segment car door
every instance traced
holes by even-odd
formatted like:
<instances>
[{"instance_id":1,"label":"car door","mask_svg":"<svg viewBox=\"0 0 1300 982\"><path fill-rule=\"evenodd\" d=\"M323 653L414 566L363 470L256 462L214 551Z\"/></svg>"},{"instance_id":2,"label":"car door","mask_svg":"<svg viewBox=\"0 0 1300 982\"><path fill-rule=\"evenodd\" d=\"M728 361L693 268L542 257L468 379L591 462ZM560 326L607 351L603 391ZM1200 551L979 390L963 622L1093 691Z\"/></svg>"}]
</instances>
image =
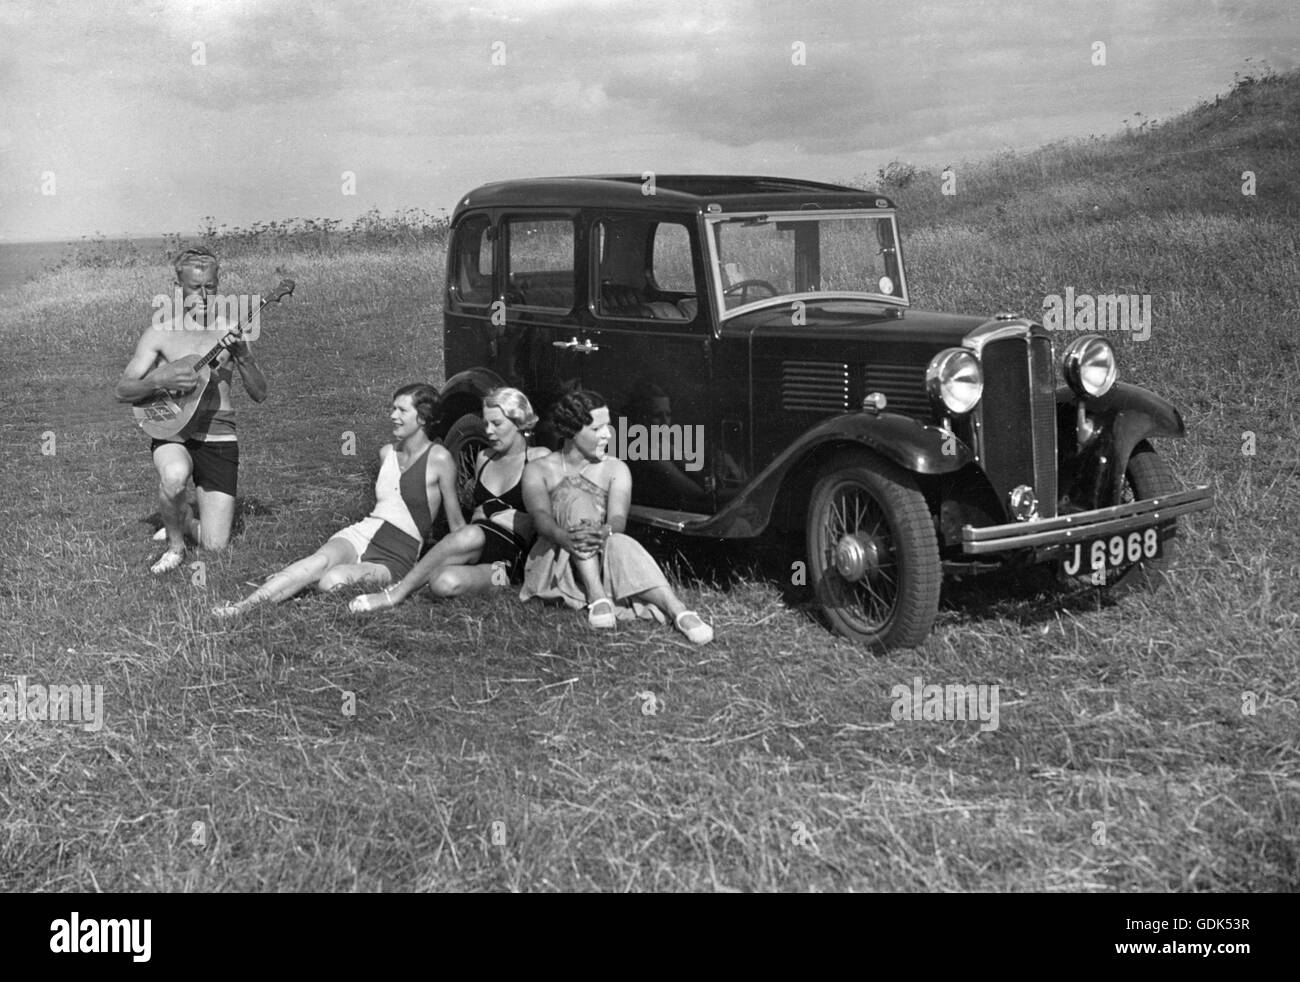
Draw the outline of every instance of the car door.
<instances>
[{"instance_id":1,"label":"car door","mask_svg":"<svg viewBox=\"0 0 1300 982\"><path fill-rule=\"evenodd\" d=\"M584 386L600 393L609 405L613 431L610 452L625 460L632 472L634 505L700 514L710 514L715 503L714 447L718 440L707 311L700 308L700 252L687 217L669 219L643 214L592 211L584 225L589 245L588 280L591 292L583 315L586 325L582 375Z\"/></svg>"},{"instance_id":2,"label":"car door","mask_svg":"<svg viewBox=\"0 0 1300 982\"><path fill-rule=\"evenodd\" d=\"M508 344L501 357L501 374L525 392L541 417L565 387L582 383L583 360L577 352L579 328L576 314L583 291L577 257L581 250L575 212L566 210L532 210L524 212L503 211L496 220L501 272L499 279ZM555 440L548 427L541 425L535 439L541 445L554 446Z\"/></svg>"}]
</instances>

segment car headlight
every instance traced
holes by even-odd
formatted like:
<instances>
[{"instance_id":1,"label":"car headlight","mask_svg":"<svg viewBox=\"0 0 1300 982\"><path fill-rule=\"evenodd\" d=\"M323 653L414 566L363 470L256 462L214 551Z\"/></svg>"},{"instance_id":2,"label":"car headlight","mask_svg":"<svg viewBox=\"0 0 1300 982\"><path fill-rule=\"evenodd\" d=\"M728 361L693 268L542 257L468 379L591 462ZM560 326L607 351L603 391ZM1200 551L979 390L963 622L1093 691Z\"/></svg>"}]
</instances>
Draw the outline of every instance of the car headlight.
<instances>
[{"instance_id":1,"label":"car headlight","mask_svg":"<svg viewBox=\"0 0 1300 982\"><path fill-rule=\"evenodd\" d=\"M1108 341L1097 335L1085 335L1072 342L1065 350L1062 360L1062 371L1066 382L1077 395L1097 398L1105 395L1113 386L1117 378L1117 366L1114 352Z\"/></svg>"},{"instance_id":2,"label":"car headlight","mask_svg":"<svg viewBox=\"0 0 1300 982\"><path fill-rule=\"evenodd\" d=\"M951 412L961 414L971 411L981 398L983 386L982 369L978 360L970 351L960 348L950 348L940 352L930 362L926 372L926 385L931 398L939 402Z\"/></svg>"}]
</instances>

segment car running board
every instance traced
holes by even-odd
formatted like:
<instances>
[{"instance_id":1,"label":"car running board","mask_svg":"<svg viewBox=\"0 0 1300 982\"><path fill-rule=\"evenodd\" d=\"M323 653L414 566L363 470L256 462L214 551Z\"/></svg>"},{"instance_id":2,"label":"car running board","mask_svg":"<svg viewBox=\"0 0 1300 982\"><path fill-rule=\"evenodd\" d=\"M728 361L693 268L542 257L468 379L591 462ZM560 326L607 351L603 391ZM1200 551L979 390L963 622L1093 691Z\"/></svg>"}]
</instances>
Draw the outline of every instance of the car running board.
<instances>
[{"instance_id":1,"label":"car running board","mask_svg":"<svg viewBox=\"0 0 1300 982\"><path fill-rule=\"evenodd\" d=\"M689 531L706 523L716 516L704 514L642 506L632 506L629 510L629 518L639 523L676 532Z\"/></svg>"}]
</instances>

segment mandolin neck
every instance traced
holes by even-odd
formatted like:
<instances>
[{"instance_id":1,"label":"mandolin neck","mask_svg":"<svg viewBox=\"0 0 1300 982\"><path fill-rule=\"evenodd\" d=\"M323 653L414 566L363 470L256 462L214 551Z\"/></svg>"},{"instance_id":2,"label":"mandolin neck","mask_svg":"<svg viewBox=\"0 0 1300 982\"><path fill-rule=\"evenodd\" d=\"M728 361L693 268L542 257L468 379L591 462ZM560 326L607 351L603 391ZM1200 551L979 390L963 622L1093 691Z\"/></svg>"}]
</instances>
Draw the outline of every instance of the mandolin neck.
<instances>
[{"instance_id":1,"label":"mandolin neck","mask_svg":"<svg viewBox=\"0 0 1300 982\"><path fill-rule=\"evenodd\" d=\"M229 331L205 354L194 365L195 371L213 365L223 352L229 349L231 345L241 337L245 328L272 299L267 298L262 300L257 309L246 318L242 319Z\"/></svg>"}]
</instances>

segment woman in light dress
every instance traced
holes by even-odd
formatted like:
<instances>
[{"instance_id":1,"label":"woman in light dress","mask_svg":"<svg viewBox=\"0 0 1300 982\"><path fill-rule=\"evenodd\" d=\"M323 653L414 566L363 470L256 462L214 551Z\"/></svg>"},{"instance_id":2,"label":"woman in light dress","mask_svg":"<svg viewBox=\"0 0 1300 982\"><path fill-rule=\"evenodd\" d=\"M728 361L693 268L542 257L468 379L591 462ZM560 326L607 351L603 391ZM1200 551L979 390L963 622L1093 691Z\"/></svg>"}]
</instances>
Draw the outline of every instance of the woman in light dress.
<instances>
[{"instance_id":1,"label":"woman in light dress","mask_svg":"<svg viewBox=\"0 0 1300 982\"><path fill-rule=\"evenodd\" d=\"M598 629L612 629L618 619L653 618L663 623L667 619L693 643L704 644L712 640L714 630L676 596L655 561L638 542L624 534L633 485L627 464L605 453L611 436L609 409L599 394L579 389L562 397L551 410L550 421L564 443L559 451L530 462L523 476L523 498L539 537L526 562L520 599L538 598L558 600L575 609L587 608L589 625Z\"/></svg>"}]
</instances>

